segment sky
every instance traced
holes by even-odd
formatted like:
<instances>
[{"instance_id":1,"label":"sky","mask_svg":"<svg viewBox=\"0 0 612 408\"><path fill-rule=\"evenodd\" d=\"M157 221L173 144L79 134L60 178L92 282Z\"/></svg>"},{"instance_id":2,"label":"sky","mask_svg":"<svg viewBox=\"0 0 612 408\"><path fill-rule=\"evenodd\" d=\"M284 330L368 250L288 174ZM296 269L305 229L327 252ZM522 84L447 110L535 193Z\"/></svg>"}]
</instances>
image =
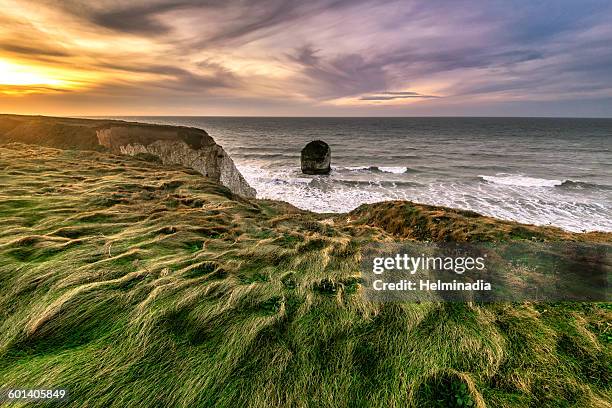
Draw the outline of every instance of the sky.
<instances>
[{"instance_id":1,"label":"sky","mask_svg":"<svg viewBox=\"0 0 612 408\"><path fill-rule=\"evenodd\" d=\"M612 117L612 1L606 0L482 0L310 0L306 1L246 0L97 0L0 0L0 112L9 113L83 116L107 115L358 116L547 116Z\"/></svg>"}]
</instances>

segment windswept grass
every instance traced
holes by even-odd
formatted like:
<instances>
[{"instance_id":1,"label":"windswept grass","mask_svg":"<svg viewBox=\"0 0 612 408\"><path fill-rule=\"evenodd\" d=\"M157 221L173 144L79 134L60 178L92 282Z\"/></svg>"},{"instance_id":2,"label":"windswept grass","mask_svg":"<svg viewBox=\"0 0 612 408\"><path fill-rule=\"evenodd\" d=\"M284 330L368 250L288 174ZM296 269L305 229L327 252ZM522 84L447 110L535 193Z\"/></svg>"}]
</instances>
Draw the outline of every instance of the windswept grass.
<instances>
[{"instance_id":1,"label":"windswept grass","mask_svg":"<svg viewBox=\"0 0 612 408\"><path fill-rule=\"evenodd\" d=\"M464 407L610 407L611 352L610 304L372 304L360 296L359 247L374 240L586 239L581 235L496 221L476 214L398 202L364 206L349 214L333 216L308 213L279 202L242 199L186 169L164 167L155 162L88 151L74 152L16 144L0 146L0 341L0 387L67 388L74 406L107 407L283 406ZM595 234L586 238L610 241L610 234Z\"/></svg>"}]
</instances>

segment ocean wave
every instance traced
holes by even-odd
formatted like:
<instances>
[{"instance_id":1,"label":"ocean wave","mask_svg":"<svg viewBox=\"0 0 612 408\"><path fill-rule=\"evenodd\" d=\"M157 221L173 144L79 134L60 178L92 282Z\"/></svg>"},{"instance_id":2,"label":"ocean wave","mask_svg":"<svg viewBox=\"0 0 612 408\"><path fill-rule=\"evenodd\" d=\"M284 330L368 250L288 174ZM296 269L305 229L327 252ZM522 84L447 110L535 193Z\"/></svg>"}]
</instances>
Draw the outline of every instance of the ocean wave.
<instances>
[{"instance_id":1,"label":"ocean wave","mask_svg":"<svg viewBox=\"0 0 612 408\"><path fill-rule=\"evenodd\" d=\"M566 180L556 187L579 190L587 189L606 190L612 190L612 186L586 182L576 181L570 180Z\"/></svg>"},{"instance_id":2,"label":"ocean wave","mask_svg":"<svg viewBox=\"0 0 612 408\"><path fill-rule=\"evenodd\" d=\"M495 176L479 175L479 177L487 182L500 185L505 185L529 187L553 187L562 185L565 180L549 179L540 178L511 174L499 174Z\"/></svg>"},{"instance_id":3,"label":"ocean wave","mask_svg":"<svg viewBox=\"0 0 612 408\"><path fill-rule=\"evenodd\" d=\"M232 152L232 157L239 159L259 159L263 160L280 159L288 159L299 160L299 154L293 153L254 153Z\"/></svg>"},{"instance_id":4,"label":"ocean wave","mask_svg":"<svg viewBox=\"0 0 612 408\"><path fill-rule=\"evenodd\" d=\"M424 187L424 185L420 183L412 181L396 181L374 180L339 180L335 179L337 180L333 180L333 183L338 183L349 186L369 186L388 187L392 188L407 187Z\"/></svg>"},{"instance_id":5,"label":"ocean wave","mask_svg":"<svg viewBox=\"0 0 612 408\"><path fill-rule=\"evenodd\" d=\"M387 173L400 174L405 173L409 170L408 169L407 167L379 167L379 170L382 172Z\"/></svg>"},{"instance_id":6,"label":"ocean wave","mask_svg":"<svg viewBox=\"0 0 612 408\"><path fill-rule=\"evenodd\" d=\"M612 190L612 186L566 179L564 180L539 178L520 175L508 174L500 173L499 175L493 176L480 175L479 177L487 182L500 185L504 185L528 187L553 187L574 190Z\"/></svg>"},{"instance_id":7,"label":"ocean wave","mask_svg":"<svg viewBox=\"0 0 612 408\"><path fill-rule=\"evenodd\" d=\"M355 172L363 172L384 173L401 174L411 172L416 172L416 170L401 166L396 167L390 166L391 167L383 166L356 166L352 167L342 167L334 168L334 170L342 171L345 170Z\"/></svg>"}]
</instances>

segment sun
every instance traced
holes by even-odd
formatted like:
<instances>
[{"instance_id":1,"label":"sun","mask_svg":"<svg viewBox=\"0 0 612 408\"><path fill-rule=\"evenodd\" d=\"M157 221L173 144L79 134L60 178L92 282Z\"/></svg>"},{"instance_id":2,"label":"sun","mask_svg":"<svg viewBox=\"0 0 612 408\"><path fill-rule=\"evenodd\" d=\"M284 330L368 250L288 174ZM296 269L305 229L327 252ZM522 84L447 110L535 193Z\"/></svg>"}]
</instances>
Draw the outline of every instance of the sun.
<instances>
[{"instance_id":1,"label":"sun","mask_svg":"<svg viewBox=\"0 0 612 408\"><path fill-rule=\"evenodd\" d=\"M35 85L60 86L65 84L65 81L53 77L42 72L42 70L27 66L20 65L0 60L0 85L14 85L18 86Z\"/></svg>"},{"instance_id":2,"label":"sun","mask_svg":"<svg viewBox=\"0 0 612 408\"><path fill-rule=\"evenodd\" d=\"M0 95L17 96L22 96L30 94L49 93L63 92L67 91L78 90L87 87L97 76L93 73L83 72L69 68L32 64L0 57Z\"/></svg>"}]
</instances>

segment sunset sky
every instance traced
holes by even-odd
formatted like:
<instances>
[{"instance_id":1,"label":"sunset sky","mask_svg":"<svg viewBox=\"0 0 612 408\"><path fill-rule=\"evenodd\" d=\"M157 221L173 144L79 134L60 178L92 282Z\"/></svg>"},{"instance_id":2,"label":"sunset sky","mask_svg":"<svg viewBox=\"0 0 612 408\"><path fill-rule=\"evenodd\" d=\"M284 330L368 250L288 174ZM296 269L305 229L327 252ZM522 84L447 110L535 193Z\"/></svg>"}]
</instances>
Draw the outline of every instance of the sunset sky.
<instances>
[{"instance_id":1,"label":"sunset sky","mask_svg":"<svg viewBox=\"0 0 612 408\"><path fill-rule=\"evenodd\" d=\"M311 0L307 1L160 0L154 1L0 0L0 112L11 113L69 115L244 115L287 116L425 116L434 115L527 116L579 116L612 117L612 2L607 0L489 1L464 0L426 1Z\"/></svg>"}]
</instances>

